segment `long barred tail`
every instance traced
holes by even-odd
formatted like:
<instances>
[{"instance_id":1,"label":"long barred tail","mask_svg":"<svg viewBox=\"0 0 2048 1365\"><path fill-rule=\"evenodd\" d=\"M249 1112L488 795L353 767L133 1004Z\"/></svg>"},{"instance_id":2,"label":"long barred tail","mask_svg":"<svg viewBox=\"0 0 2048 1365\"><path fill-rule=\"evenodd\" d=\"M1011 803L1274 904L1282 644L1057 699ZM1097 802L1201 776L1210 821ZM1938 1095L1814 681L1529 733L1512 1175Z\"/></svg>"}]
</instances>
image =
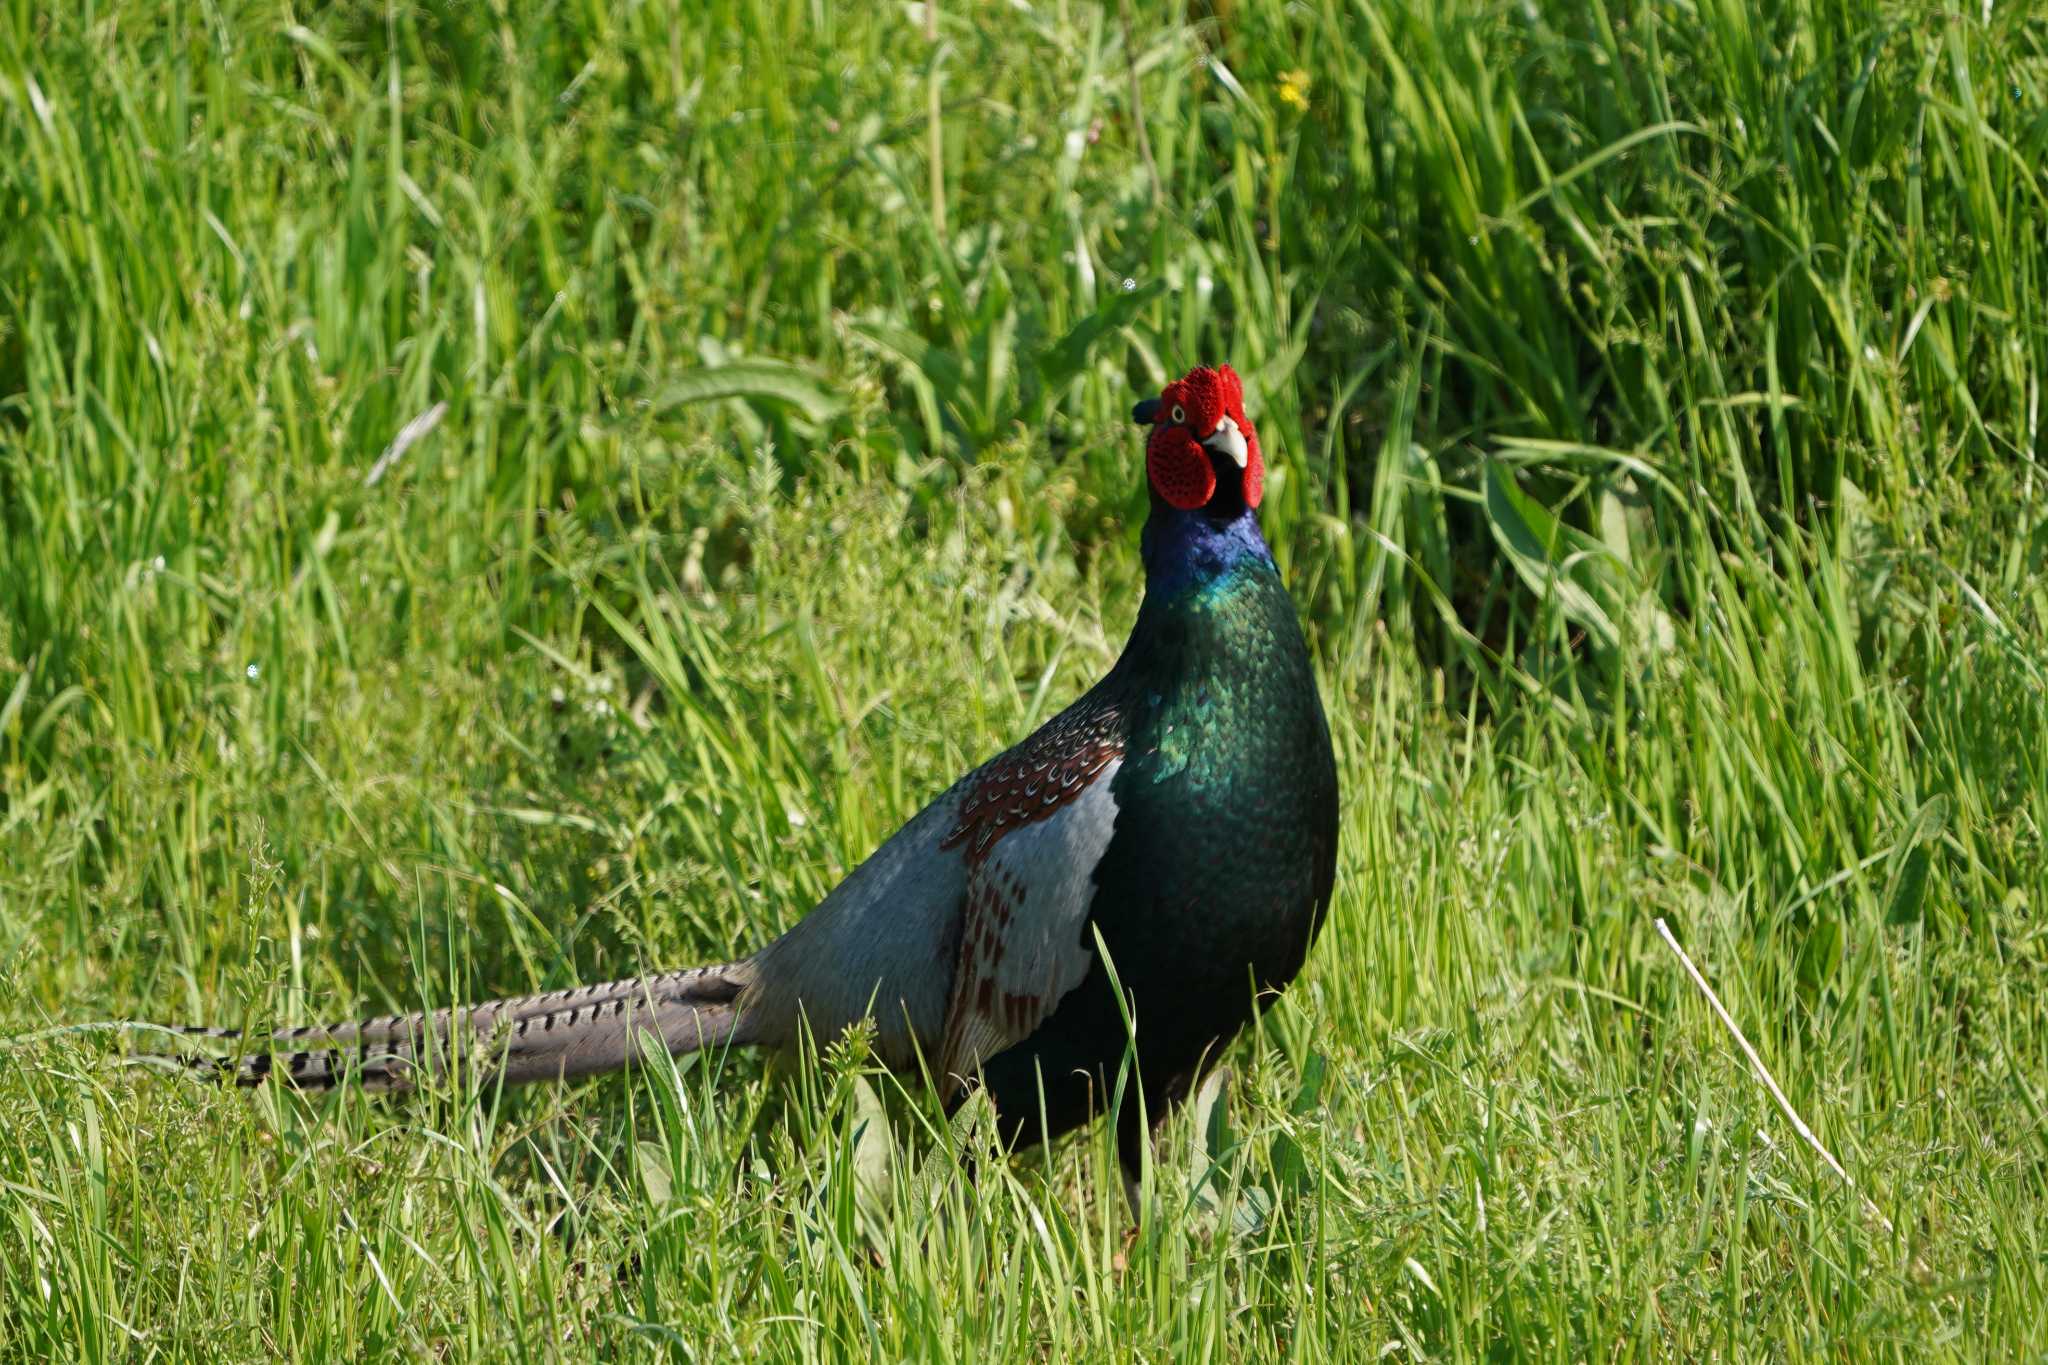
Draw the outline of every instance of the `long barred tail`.
<instances>
[{"instance_id":1,"label":"long barred tail","mask_svg":"<svg viewBox=\"0 0 2048 1365\"><path fill-rule=\"evenodd\" d=\"M574 1079L624 1068L640 1058L639 1033L656 1033L673 1054L744 1041L739 995L751 976L746 964L723 964L423 1013L386 1016L353 1023L310 1026L251 1037L236 1029L185 1028L185 1036L252 1043L237 1056L188 1055L179 1060L192 1072L217 1074L249 1088L276 1076L301 1089L328 1090L353 1080L372 1090L410 1090L426 1076L445 1074L454 1056L480 1076L510 1084Z\"/></svg>"}]
</instances>

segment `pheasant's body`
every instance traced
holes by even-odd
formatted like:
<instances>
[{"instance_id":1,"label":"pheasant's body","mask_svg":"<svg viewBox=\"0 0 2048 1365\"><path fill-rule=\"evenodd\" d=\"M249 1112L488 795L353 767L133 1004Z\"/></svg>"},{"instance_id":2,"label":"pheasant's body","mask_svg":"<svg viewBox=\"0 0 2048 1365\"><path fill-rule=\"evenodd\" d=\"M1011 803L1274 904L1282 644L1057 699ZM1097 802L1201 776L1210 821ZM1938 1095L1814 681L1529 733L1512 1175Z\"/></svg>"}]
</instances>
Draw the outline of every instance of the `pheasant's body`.
<instances>
[{"instance_id":1,"label":"pheasant's body","mask_svg":"<svg viewBox=\"0 0 2048 1365\"><path fill-rule=\"evenodd\" d=\"M1030 1137L1052 1137L1086 1120L1102 1104L1130 1038L1094 940L1097 930L1132 1005L1146 1113L1160 1118L1251 1015L1257 995L1286 985L1300 969L1331 893L1336 839L1336 779L1328 732L1293 606L1249 515L1221 526L1168 509L1156 514L1145 548L1152 582L1129 643L1112 672L1040 731L962 780L907 825L816 910L752 962L757 999L741 998L743 1041L780 1041L793 1035L800 1012L816 1027L861 1017L872 998L883 1060L908 1070L922 1057L949 1083L982 1075L1000 1114Z\"/></svg>"},{"instance_id":2,"label":"pheasant's body","mask_svg":"<svg viewBox=\"0 0 2048 1365\"><path fill-rule=\"evenodd\" d=\"M1022 743L969 774L921 811L783 937L736 963L475 1007L274 1036L316 1049L240 1062L236 1074L250 1084L276 1071L302 1085L332 1085L350 1069L367 1082L403 1087L459 1033L509 1081L590 1074L627 1064L639 1029L652 1029L675 1051L723 1043L788 1047L809 1031L823 1039L872 1014L881 1059L904 1071L926 1066L954 1098L983 1083L1010 1132L1029 1141L1058 1135L1102 1110L1128 1043L1125 1008L1132 1014L1145 1113L1161 1119L1259 1005L1298 973L1332 894L1338 795L1329 736L1300 628L1255 521L1264 466L1229 370L1194 372L1140 412L1158 411L1148 458L1154 505L1144 542L1148 592L1123 656L1095 687ZM1126 1167L1134 1171L1143 1130L1130 1103L1120 1135ZM1128 998L1120 1007L1097 938Z\"/></svg>"},{"instance_id":3,"label":"pheasant's body","mask_svg":"<svg viewBox=\"0 0 2048 1365\"><path fill-rule=\"evenodd\" d=\"M1336 777L1328 732L1292 604L1265 549L1205 536L1198 552L1217 557L1162 585L1156 561L1153 585L1122 660L1082 706L1104 697L1128 719L1126 758L1110 781L1117 825L1093 879L1092 918L1132 1007L1145 1113L1156 1122L1178 1103L1256 1007L1295 977L1318 930L1332 889L1337 827ZM1085 1121L1101 1102L1126 1048L1126 1030L1106 969L1099 961L1035 1034L985 1064L986 1083L998 1109L1033 1136L1049 1137ZM1138 1110L1126 1107L1122 1135L1127 1166L1135 1166ZM1179 555L1189 544L1148 545L1152 556ZM1047 1133L1038 1130L1040 1076Z\"/></svg>"}]
</instances>

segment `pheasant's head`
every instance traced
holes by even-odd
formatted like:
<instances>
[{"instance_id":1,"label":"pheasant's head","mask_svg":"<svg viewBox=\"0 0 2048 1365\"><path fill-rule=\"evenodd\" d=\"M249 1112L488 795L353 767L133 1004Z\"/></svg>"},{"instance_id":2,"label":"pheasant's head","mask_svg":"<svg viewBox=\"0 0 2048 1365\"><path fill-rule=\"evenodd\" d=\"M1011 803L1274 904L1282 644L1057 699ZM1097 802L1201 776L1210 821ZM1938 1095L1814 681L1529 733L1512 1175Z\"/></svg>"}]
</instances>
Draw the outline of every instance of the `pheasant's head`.
<instances>
[{"instance_id":1,"label":"pheasant's head","mask_svg":"<svg viewBox=\"0 0 2048 1365\"><path fill-rule=\"evenodd\" d=\"M1133 419L1152 428L1147 444L1146 468L1149 485L1160 499L1182 511L1207 511L1211 516L1234 517L1247 508L1257 508L1263 494L1264 466L1257 434L1246 416L1241 381L1229 366L1199 367L1166 386L1159 397L1136 404Z\"/></svg>"}]
</instances>

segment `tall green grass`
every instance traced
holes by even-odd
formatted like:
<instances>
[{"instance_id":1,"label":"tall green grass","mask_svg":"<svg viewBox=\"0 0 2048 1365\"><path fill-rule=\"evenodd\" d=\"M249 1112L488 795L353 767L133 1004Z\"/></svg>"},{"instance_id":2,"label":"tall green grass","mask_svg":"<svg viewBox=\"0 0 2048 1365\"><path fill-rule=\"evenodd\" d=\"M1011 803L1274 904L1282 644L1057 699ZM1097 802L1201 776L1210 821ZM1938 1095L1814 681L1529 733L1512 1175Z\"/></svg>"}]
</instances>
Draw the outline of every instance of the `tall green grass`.
<instances>
[{"instance_id":1,"label":"tall green grass","mask_svg":"<svg viewBox=\"0 0 2048 1365\"><path fill-rule=\"evenodd\" d=\"M829 2L38 5L0 8L0 1038L0 1355L25 1358L548 1357L2022 1359L2048 1350L2048 942L2040 815L2048 789L2041 389L2048 366L2048 23L2027 7L1809 0L1572 6L1407 0L878 8ZM68 1026L137 1017L278 1024L517 991L727 956L787 925L946 780L1051 714L1113 660L1137 603L1134 394L1203 359L1237 365L1274 465L1265 519L1316 648L1346 791L1338 901L1305 979L1230 1058L1229 1095L1169 1128L1135 1241L1099 1134L1006 1165L847 1045L777 1078L751 1057L707 1058L562 1092L316 1100L185 1087L120 1066L126 1038ZM1799 1142L1651 928L1670 923L1889 1230Z\"/></svg>"}]
</instances>

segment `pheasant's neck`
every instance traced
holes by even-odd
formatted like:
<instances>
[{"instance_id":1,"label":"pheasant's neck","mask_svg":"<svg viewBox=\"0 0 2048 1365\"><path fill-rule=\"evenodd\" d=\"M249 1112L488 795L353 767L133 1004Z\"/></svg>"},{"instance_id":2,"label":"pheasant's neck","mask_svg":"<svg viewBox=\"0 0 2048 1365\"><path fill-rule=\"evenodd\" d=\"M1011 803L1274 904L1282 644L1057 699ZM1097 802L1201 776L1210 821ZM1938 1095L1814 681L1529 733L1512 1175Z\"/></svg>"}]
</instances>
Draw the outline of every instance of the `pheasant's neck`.
<instances>
[{"instance_id":1,"label":"pheasant's neck","mask_svg":"<svg viewBox=\"0 0 2048 1365\"><path fill-rule=\"evenodd\" d=\"M1254 512L1245 507L1228 519L1216 519L1199 512L1188 512L1173 508L1155 495L1151 514L1144 529L1141 548L1147 578L1144 614L1191 591L1222 583L1250 564L1273 564Z\"/></svg>"},{"instance_id":2,"label":"pheasant's neck","mask_svg":"<svg viewBox=\"0 0 2048 1365\"><path fill-rule=\"evenodd\" d=\"M1132 633L1110 687L1135 688L1150 699L1186 688L1201 694L1210 680L1256 674L1277 666L1269 655L1276 645L1300 653L1300 634L1294 611L1251 511L1228 518L1210 518L1157 503L1142 538L1147 587ZM1221 709L1205 706L1200 710L1210 721L1222 718Z\"/></svg>"},{"instance_id":3,"label":"pheasant's neck","mask_svg":"<svg viewBox=\"0 0 2048 1365\"><path fill-rule=\"evenodd\" d=\"M1145 533L1146 591L1132 633L1115 669L1099 686L1118 697L1132 719L1131 749L1164 766L1154 776L1187 768L1224 780L1241 768L1286 761L1314 730L1308 719L1317 707L1313 674L1296 612L1252 514L1212 519L1156 507Z\"/></svg>"}]
</instances>

